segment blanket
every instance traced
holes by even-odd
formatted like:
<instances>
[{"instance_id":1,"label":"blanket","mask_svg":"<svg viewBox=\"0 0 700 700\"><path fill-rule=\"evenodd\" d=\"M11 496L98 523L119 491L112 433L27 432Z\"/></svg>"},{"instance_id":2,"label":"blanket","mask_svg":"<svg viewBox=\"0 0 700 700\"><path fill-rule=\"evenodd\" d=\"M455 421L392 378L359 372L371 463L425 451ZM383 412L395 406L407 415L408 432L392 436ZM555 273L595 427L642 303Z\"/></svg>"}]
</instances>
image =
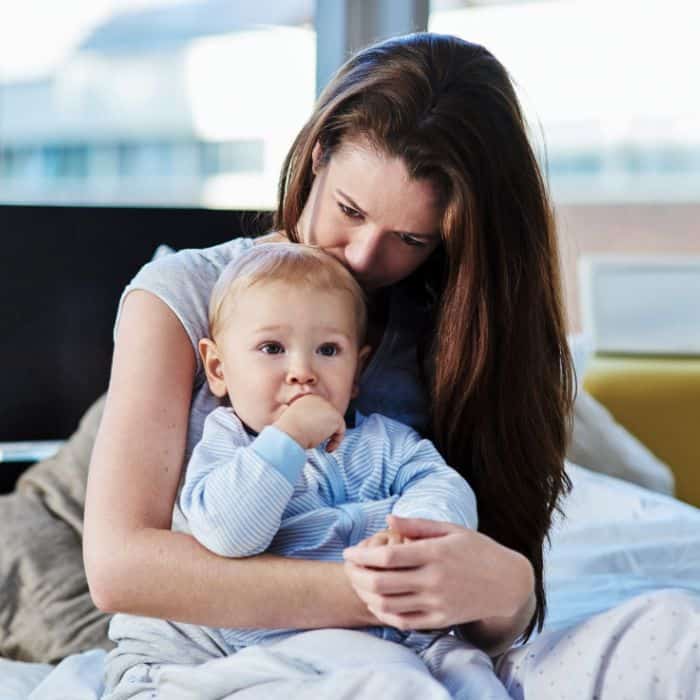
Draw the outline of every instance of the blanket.
<instances>
[{"instance_id":1,"label":"blanket","mask_svg":"<svg viewBox=\"0 0 700 700\"><path fill-rule=\"evenodd\" d=\"M618 700L627 696L637 700L696 699L700 693L700 511L667 497L570 465L568 471L575 487L563 506L567 517L558 520L552 534L552 547L546 560L550 611L544 631L526 645L510 650L499 659L495 669L512 698L519 700ZM28 700L97 700L102 690L104 651L71 656L47 675ZM361 666L352 673L336 676L334 692L344 685L346 696L353 690L356 674L366 682L381 683ZM180 675L189 675L194 668L162 668L147 682L178 683ZM275 692L263 697L283 697L300 680L292 674L277 678ZM235 690L238 699L253 698L267 683L261 681L258 689ZM218 668L230 678L229 662L225 657ZM293 669L279 662L276 670L291 674ZM207 674L215 669L204 661L199 670ZM56 694L55 688L70 688L70 693ZM27 695L7 695L12 700L26 699Z\"/></svg>"},{"instance_id":2,"label":"blanket","mask_svg":"<svg viewBox=\"0 0 700 700\"><path fill-rule=\"evenodd\" d=\"M120 639L119 645L106 658L106 700L135 700L148 691L170 700L193 698L201 700L221 700L235 695L261 699L292 694L301 698L345 697L362 699L376 697L416 697L439 700L450 698L465 700L509 700L506 691L495 675L491 661L485 653L450 634L442 635L418 653L410 647L381 639L363 631L344 629L324 629L307 631L231 652L220 630L158 620L118 615L111 622L110 637Z\"/></svg>"},{"instance_id":3,"label":"blanket","mask_svg":"<svg viewBox=\"0 0 700 700\"><path fill-rule=\"evenodd\" d=\"M513 700L617 700L628 697L637 700L697 699L700 695L699 652L700 596L674 589L636 596L625 603L577 625L547 631L528 644L511 650L500 658L496 671ZM345 668L324 673L324 662L309 655L299 661L300 649L278 649L279 654L258 647L196 666L163 666L147 679L143 669L134 670L133 684L144 684L134 700L152 700L153 681L168 700L213 698L243 700L282 698L353 700L380 697L441 699L448 697L411 659L398 658L394 664L378 663L376 658L363 655L373 649L348 650ZM43 681L30 693L12 690L21 684L13 683L8 670L0 666L4 700L99 700L103 691L102 679L105 651L98 650L70 656L50 672L42 669ZM30 666L14 662L14 666Z\"/></svg>"},{"instance_id":4,"label":"blanket","mask_svg":"<svg viewBox=\"0 0 700 700\"><path fill-rule=\"evenodd\" d=\"M335 700L373 700L378 697L394 700L417 697L426 700L508 700L506 690L495 677L490 663L480 663L481 655L449 634L439 638L423 656L422 660L410 649L358 631L339 629L326 629L306 632L265 646L252 646L233 655L215 658L200 664L139 664L130 668L117 690L104 697L102 679L104 651L98 650L68 657L35 688L27 700L88 700L126 698L137 700L161 697L170 700L228 700L232 698L264 700L292 695L300 700L331 698ZM16 700L11 693L5 700ZM164 646L171 649L166 639Z\"/></svg>"}]
</instances>

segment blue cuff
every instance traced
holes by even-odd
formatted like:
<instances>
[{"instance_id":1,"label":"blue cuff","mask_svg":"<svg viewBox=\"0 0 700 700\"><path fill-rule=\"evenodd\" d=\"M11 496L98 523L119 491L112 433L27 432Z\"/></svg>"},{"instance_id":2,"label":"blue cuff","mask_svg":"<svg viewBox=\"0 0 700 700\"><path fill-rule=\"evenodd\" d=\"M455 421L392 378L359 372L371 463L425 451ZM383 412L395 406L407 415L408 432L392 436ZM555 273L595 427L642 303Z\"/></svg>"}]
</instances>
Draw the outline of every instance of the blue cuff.
<instances>
[{"instance_id":1,"label":"blue cuff","mask_svg":"<svg viewBox=\"0 0 700 700\"><path fill-rule=\"evenodd\" d=\"M306 461L306 455L304 450L296 441L283 431L273 426L266 426L251 444L254 451L263 459L274 467L294 486L298 480L299 476Z\"/></svg>"}]
</instances>

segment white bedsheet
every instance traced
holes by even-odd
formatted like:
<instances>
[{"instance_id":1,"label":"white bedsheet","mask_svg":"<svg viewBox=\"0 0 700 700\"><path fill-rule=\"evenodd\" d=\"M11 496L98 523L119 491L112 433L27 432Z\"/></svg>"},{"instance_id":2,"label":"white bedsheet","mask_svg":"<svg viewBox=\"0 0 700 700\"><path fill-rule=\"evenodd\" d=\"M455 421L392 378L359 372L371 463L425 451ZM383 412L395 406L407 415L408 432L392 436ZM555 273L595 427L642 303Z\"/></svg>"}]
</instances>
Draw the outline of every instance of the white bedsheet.
<instances>
[{"instance_id":1,"label":"white bedsheet","mask_svg":"<svg viewBox=\"0 0 700 700\"><path fill-rule=\"evenodd\" d=\"M568 470L575 487L565 503L566 520L558 519L551 533L552 546L546 558L549 613L542 633L528 644L503 656L497 669L513 700L700 700L700 510L642 488L571 465Z\"/></svg>"},{"instance_id":2,"label":"white bedsheet","mask_svg":"<svg viewBox=\"0 0 700 700\"><path fill-rule=\"evenodd\" d=\"M598 698L602 700L620 700L628 694L636 700L679 698L695 700L700 696L700 674L688 665L688 675L677 674L672 678L645 679L644 670L655 661L654 643L670 654L694 653L700 665L700 511L669 498L570 464L569 472L575 487L565 504L566 519L558 519L552 533L552 547L546 558L549 613L543 633L527 646L512 651L502 659L499 670L513 698L563 700L562 687L572 688L572 698ZM46 676L47 668L29 669L27 664L4 662L0 666L0 700L96 700L101 690L101 651L93 651L67 658ZM640 650L620 642L620 635L636 625L650 625L654 632L647 659ZM640 670L626 679L621 671L613 678L606 657L620 665L622 659L634 659ZM569 630L575 624L626 601L624 605L577 628L575 640ZM667 594L642 595L662 588L677 589ZM558 689L549 695L547 689L553 681ZM38 683L33 693L26 695L31 683ZM615 630L612 639L605 638L611 629ZM529 673L536 662L537 672Z\"/></svg>"},{"instance_id":3,"label":"white bedsheet","mask_svg":"<svg viewBox=\"0 0 700 700\"><path fill-rule=\"evenodd\" d=\"M13 700L21 698L24 700L41 681L52 672L53 668L50 664L27 663L0 659L0 699L5 700Z\"/></svg>"},{"instance_id":4,"label":"white bedsheet","mask_svg":"<svg viewBox=\"0 0 700 700\"><path fill-rule=\"evenodd\" d=\"M562 629L637 595L662 588L682 588L700 595L700 510L667 496L569 464L567 470L574 487L564 504L566 519L557 518L551 532L551 549L545 557L545 566L549 611L544 630Z\"/></svg>"}]
</instances>

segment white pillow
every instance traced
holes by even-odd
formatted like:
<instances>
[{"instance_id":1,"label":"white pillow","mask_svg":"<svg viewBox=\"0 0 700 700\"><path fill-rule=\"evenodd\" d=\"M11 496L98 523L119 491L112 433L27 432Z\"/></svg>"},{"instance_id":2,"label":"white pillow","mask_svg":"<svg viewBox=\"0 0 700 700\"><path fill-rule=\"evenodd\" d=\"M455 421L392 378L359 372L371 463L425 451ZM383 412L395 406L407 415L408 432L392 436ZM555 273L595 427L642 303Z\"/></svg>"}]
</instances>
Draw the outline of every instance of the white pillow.
<instances>
[{"instance_id":1,"label":"white pillow","mask_svg":"<svg viewBox=\"0 0 700 700\"><path fill-rule=\"evenodd\" d=\"M166 244L160 244L156 249L150 261L154 261L167 256L176 252L173 248Z\"/></svg>"},{"instance_id":2,"label":"white pillow","mask_svg":"<svg viewBox=\"0 0 700 700\"><path fill-rule=\"evenodd\" d=\"M566 457L569 461L594 471L625 480L664 494L673 495L675 484L672 470L613 418L611 413L582 388L581 383L586 364L591 351L591 344L586 336L571 336L569 340L579 384L577 396L574 407L573 429Z\"/></svg>"}]
</instances>

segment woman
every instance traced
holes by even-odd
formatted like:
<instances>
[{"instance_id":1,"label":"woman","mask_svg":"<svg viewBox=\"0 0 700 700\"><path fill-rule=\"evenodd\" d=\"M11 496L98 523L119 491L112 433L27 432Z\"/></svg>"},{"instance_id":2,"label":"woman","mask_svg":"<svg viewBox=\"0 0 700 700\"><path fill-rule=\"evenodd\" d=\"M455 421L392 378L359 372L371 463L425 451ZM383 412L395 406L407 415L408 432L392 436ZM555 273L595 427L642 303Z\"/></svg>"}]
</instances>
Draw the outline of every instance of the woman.
<instances>
[{"instance_id":1,"label":"woman","mask_svg":"<svg viewBox=\"0 0 700 700\"><path fill-rule=\"evenodd\" d=\"M449 464L460 470L474 488L480 512L480 534L437 522L395 520L394 528L418 542L379 548L359 547L349 552L347 565L261 556L231 561L210 554L189 536L170 531L171 515L186 454L201 432L201 419L212 403L198 364L190 317L206 307L208 280L233 252L233 246L174 256L127 290L120 313L108 399L92 459L86 506L85 559L92 596L100 608L220 627L350 627L377 624L416 629L451 626L494 655L541 625L546 611L541 554L553 512L568 483L563 467L573 384L562 307L555 234L546 193L525 129L522 114L506 71L487 50L452 37L420 34L385 42L357 54L337 73L291 148L281 176L276 236L321 246L348 266L371 297L371 344L376 352L365 375L356 409L363 413L373 410L407 421L429 433ZM181 306L167 300L176 286Z\"/></svg>"}]
</instances>

